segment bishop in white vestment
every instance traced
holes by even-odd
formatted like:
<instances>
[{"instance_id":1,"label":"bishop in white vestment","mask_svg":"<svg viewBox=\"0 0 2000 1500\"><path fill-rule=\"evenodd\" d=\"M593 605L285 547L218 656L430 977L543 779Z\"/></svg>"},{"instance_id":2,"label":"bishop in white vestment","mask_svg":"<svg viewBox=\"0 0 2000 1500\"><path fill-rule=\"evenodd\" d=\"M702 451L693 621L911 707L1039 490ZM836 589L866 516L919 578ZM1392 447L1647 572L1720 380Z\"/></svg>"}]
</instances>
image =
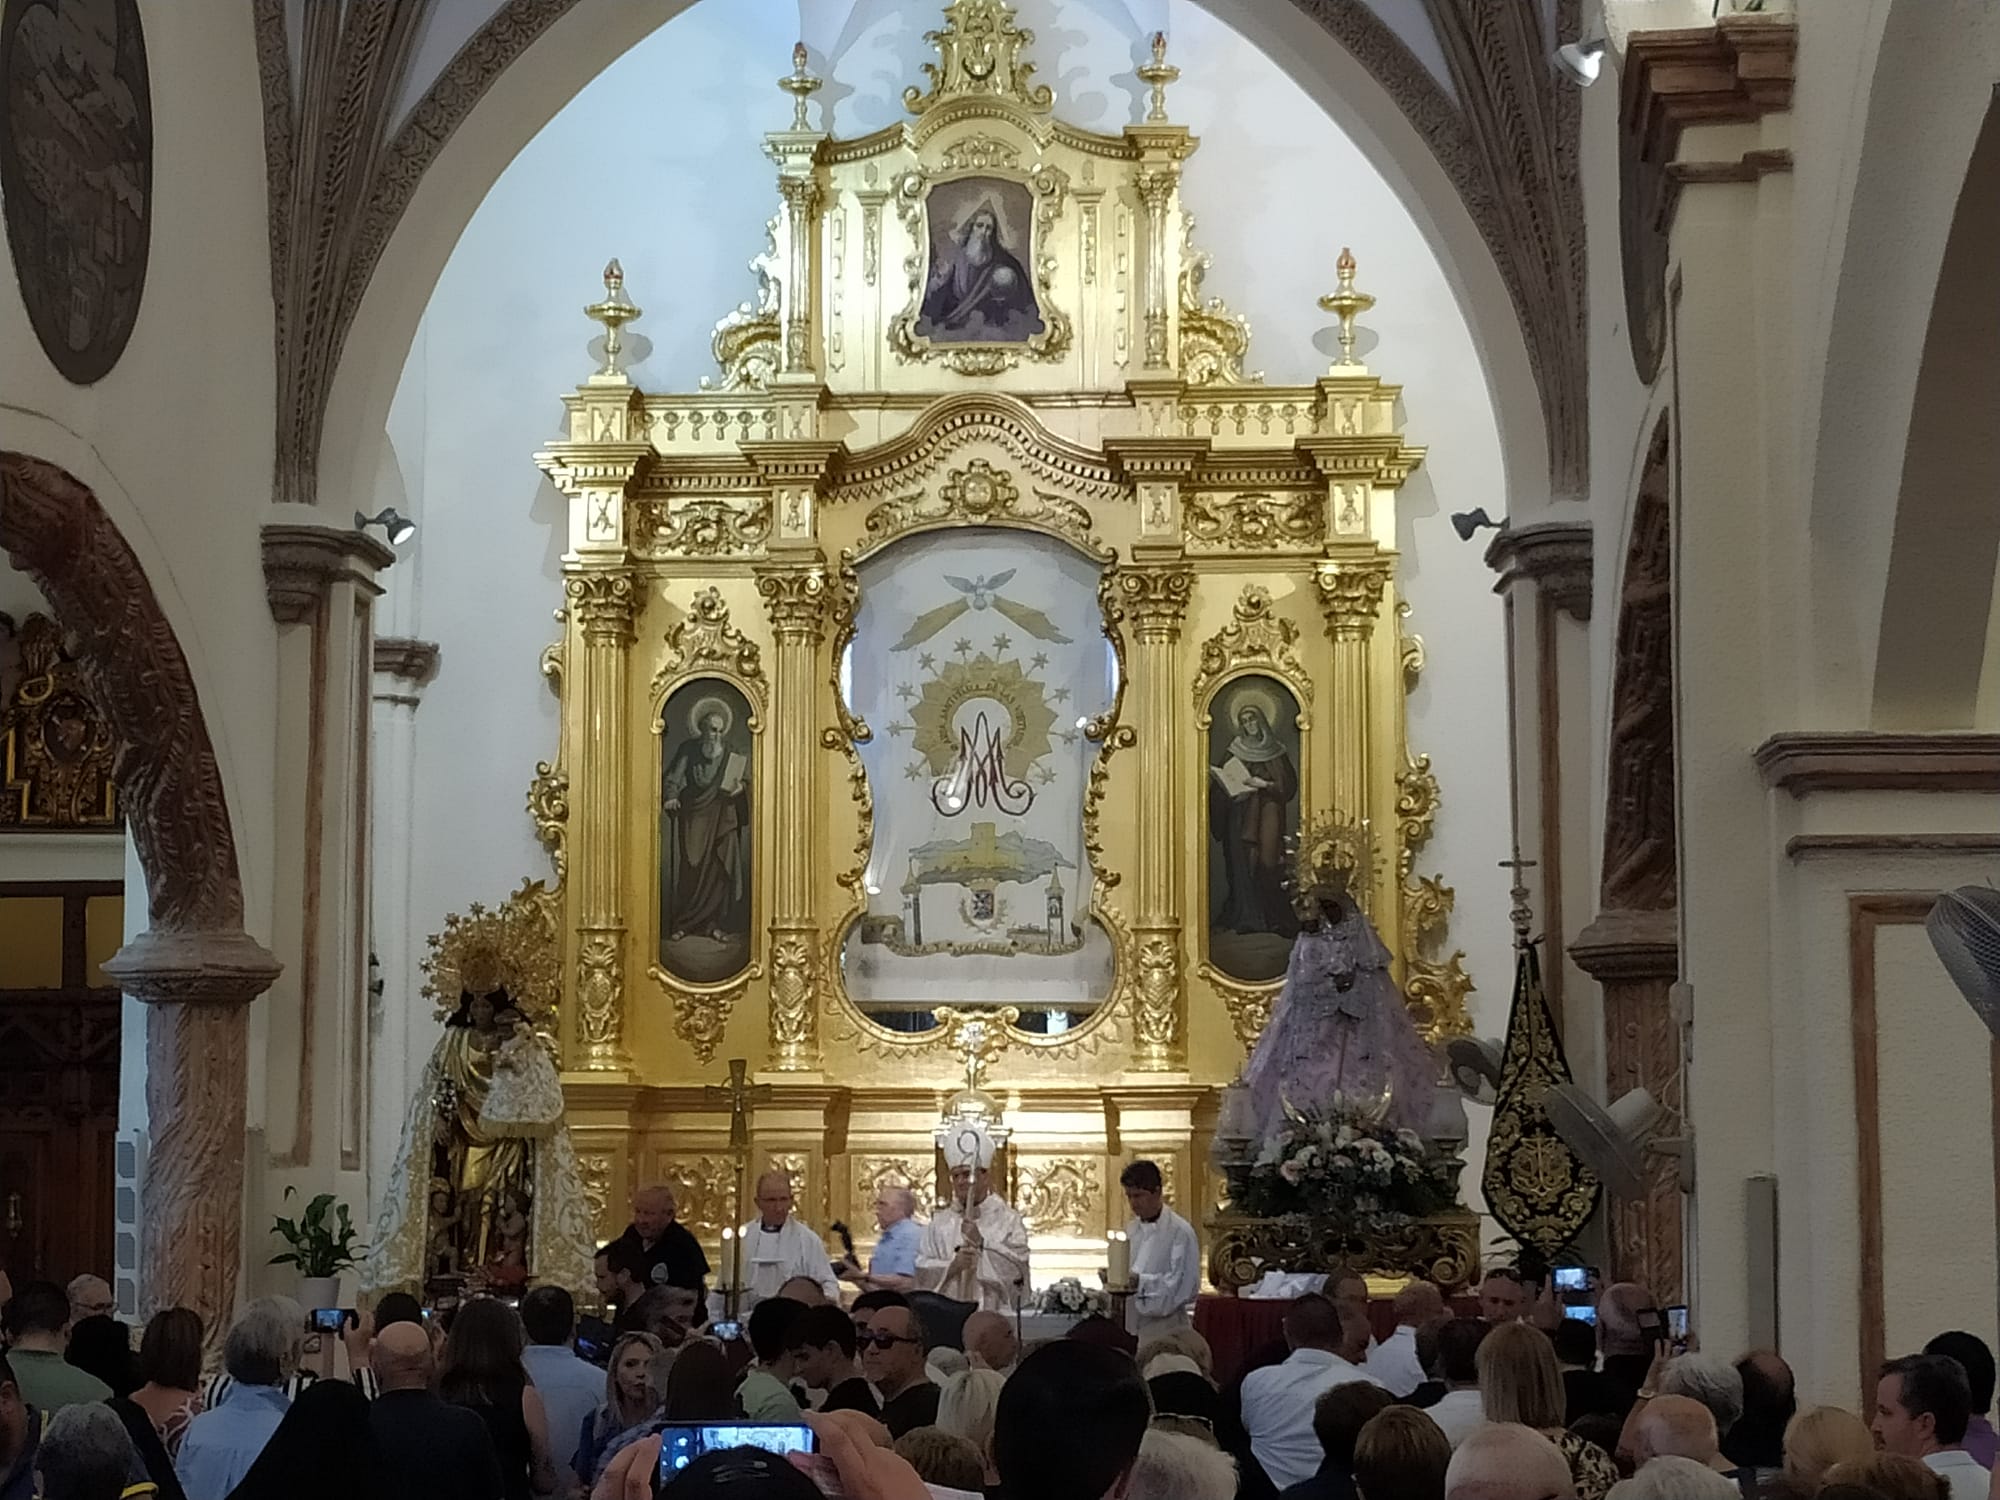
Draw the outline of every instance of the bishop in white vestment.
<instances>
[{"instance_id":1,"label":"bishop in white vestment","mask_svg":"<svg viewBox=\"0 0 2000 1500\"><path fill-rule=\"evenodd\" d=\"M916 1273L918 1286L990 1311L1012 1310L1028 1295L1029 1242L1023 1218L991 1191L991 1168L996 1145L983 1129L969 1124L944 1142L944 1151L953 1186L953 1204L939 1211L926 1227L918 1253Z\"/></svg>"},{"instance_id":2,"label":"bishop in white vestment","mask_svg":"<svg viewBox=\"0 0 2000 1500\"><path fill-rule=\"evenodd\" d=\"M794 1196L789 1175L775 1171L759 1178L755 1197L760 1214L738 1229L740 1252L725 1245L718 1287L726 1287L736 1271L729 1258L740 1253L742 1292L738 1302L738 1317L745 1320L758 1302L777 1295L786 1282L800 1276L819 1283L829 1302L839 1302L839 1288L822 1237L792 1215ZM720 1291L711 1296L712 1309L719 1315Z\"/></svg>"},{"instance_id":3,"label":"bishop in white vestment","mask_svg":"<svg viewBox=\"0 0 2000 1500\"><path fill-rule=\"evenodd\" d=\"M1190 1223L1165 1204L1163 1177L1156 1163L1141 1160L1131 1163L1121 1175L1121 1184L1134 1215L1126 1228L1130 1244L1132 1278L1135 1287L1126 1304L1127 1330L1142 1340L1191 1328L1190 1310L1202 1280L1199 1239Z\"/></svg>"}]
</instances>

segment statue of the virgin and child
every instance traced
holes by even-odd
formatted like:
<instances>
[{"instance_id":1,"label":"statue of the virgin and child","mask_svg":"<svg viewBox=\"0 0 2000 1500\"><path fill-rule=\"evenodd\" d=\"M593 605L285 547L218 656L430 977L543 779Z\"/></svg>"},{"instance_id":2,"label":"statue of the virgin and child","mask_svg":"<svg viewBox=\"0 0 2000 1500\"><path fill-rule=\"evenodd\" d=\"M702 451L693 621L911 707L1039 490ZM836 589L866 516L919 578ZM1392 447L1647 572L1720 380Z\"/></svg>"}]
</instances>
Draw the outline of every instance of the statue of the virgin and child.
<instances>
[{"instance_id":1,"label":"statue of the virgin and child","mask_svg":"<svg viewBox=\"0 0 2000 1500\"><path fill-rule=\"evenodd\" d=\"M360 1279L375 1291L461 1285L501 1292L516 1292L531 1280L579 1291L592 1285L590 1218L564 1113L564 1101L553 1057L523 1004L511 994L497 952L478 944L455 956L459 993L408 1109L401 1145Z\"/></svg>"},{"instance_id":2,"label":"statue of the virgin and child","mask_svg":"<svg viewBox=\"0 0 2000 1500\"><path fill-rule=\"evenodd\" d=\"M1391 957L1360 903L1372 868L1372 846L1366 826L1329 818L1309 826L1295 843L1289 883L1300 925L1283 985L1242 1077L1248 1093L1250 1137L1259 1149L1285 1134L1293 1120L1343 1114L1424 1135L1431 1122L1439 1070L1432 1050L1421 1036L1390 970Z\"/></svg>"}]
</instances>

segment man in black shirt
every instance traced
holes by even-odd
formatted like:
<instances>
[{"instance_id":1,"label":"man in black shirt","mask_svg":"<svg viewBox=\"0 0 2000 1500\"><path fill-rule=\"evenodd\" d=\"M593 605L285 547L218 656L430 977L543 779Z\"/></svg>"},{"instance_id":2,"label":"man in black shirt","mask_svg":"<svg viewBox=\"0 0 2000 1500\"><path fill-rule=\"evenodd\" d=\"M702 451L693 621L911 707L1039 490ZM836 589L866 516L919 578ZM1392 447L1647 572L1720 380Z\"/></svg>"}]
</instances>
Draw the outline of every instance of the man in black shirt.
<instances>
[{"instance_id":1,"label":"man in black shirt","mask_svg":"<svg viewBox=\"0 0 2000 1500\"><path fill-rule=\"evenodd\" d=\"M498 1461L485 1423L471 1409L447 1405L429 1390L435 1370L429 1337L421 1324L397 1323L381 1330L373 1341L370 1358L380 1392L369 1408L369 1421L393 1495L413 1500L491 1500L504 1491Z\"/></svg>"},{"instance_id":2,"label":"man in black shirt","mask_svg":"<svg viewBox=\"0 0 2000 1500\"><path fill-rule=\"evenodd\" d=\"M893 1438L899 1438L915 1427L935 1424L940 1391L928 1376L925 1360L925 1343L916 1316L909 1306L890 1306L878 1310L861 1354L862 1371L883 1397L881 1419Z\"/></svg>"},{"instance_id":3,"label":"man in black shirt","mask_svg":"<svg viewBox=\"0 0 2000 1500\"><path fill-rule=\"evenodd\" d=\"M858 1410L871 1417L880 1417L880 1405L856 1362L857 1339L854 1321L848 1313L833 1304L810 1305L795 1321L786 1335L786 1353L795 1357L794 1371L807 1387L826 1393L818 1408L823 1411Z\"/></svg>"},{"instance_id":4,"label":"man in black shirt","mask_svg":"<svg viewBox=\"0 0 2000 1500\"><path fill-rule=\"evenodd\" d=\"M676 1203L671 1189L658 1185L640 1189L633 1201L633 1221L613 1245L623 1245L637 1256L644 1268L638 1279L645 1285L672 1285L693 1289L700 1301L706 1298L705 1279L710 1269L703 1250L693 1235L676 1221Z\"/></svg>"}]
</instances>

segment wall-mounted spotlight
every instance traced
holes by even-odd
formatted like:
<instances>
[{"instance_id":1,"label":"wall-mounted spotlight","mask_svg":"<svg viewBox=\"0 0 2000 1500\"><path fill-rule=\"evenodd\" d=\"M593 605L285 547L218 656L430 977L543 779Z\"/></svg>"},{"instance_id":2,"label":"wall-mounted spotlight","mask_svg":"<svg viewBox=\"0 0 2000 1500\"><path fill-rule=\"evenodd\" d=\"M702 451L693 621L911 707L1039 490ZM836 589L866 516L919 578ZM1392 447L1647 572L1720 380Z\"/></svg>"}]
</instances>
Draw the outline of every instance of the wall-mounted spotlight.
<instances>
[{"instance_id":1,"label":"wall-mounted spotlight","mask_svg":"<svg viewBox=\"0 0 2000 1500\"><path fill-rule=\"evenodd\" d=\"M400 546L415 535L417 528L416 524L392 508L385 508L372 518L357 510L354 517L355 530L364 532L371 527L380 527L390 546Z\"/></svg>"},{"instance_id":2,"label":"wall-mounted spotlight","mask_svg":"<svg viewBox=\"0 0 2000 1500\"><path fill-rule=\"evenodd\" d=\"M1500 523L1493 521L1483 507L1468 512L1454 513L1450 518L1452 526L1462 541L1470 541L1476 532L1482 529L1500 529Z\"/></svg>"},{"instance_id":3,"label":"wall-mounted spotlight","mask_svg":"<svg viewBox=\"0 0 2000 1500\"><path fill-rule=\"evenodd\" d=\"M1590 87L1599 76L1607 49L1607 40L1602 36L1586 38L1559 46L1552 54L1552 61L1559 72L1578 87Z\"/></svg>"}]
</instances>

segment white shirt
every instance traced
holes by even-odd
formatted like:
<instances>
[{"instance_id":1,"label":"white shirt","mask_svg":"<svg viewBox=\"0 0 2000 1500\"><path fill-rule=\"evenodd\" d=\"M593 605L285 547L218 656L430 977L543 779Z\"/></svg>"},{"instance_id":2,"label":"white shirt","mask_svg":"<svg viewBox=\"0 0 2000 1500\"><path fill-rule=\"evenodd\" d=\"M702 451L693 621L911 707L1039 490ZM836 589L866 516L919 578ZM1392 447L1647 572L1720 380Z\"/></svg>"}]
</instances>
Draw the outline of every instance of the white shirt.
<instances>
[{"instance_id":1,"label":"white shirt","mask_svg":"<svg viewBox=\"0 0 2000 1500\"><path fill-rule=\"evenodd\" d=\"M941 1209L926 1226L916 1261L917 1286L961 1301L976 1302L980 1310L1011 1311L1026 1294L1029 1263L1028 1235L1022 1217L995 1194L990 1194L978 1204L972 1215L984 1241L975 1271L952 1267L952 1262L964 1238L964 1217L956 1205Z\"/></svg>"},{"instance_id":2,"label":"white shirt","mask_svg":"<svg viewBox=\"0 0 2000 1500\"><path fill-rule=\"evenodd\" d=\"M1365 1370L1324 1349L1295 1349L1283 1364L1257 1369L1244 1379L1241 1392L1241 1414L1254 1454L1275 1487L1281 1491L1316 1475L1325 1453L1312 1426L1317 1397L1334 1386L1350 1383L1381 1384Z\"/></svg>"},{"instance_id":3,"label":"white shirt","mask_svg":"<svg viewBox=\"0 0 2000 1500\"><path fill-rule=\"evenodd\" d=\"M1399 1399L1408 1397L1426 1378L1416 1352L1416 1329L1410 1325L1399 1325L1389 1339L1372 1346L1364 1364L1368 1372Z\"/></svg>"},{"instance_id":4,"label":"white shirt","mask_svg":"<svg viewBox=\"0 0 2000 1500\"><path fill-rule=\"evenodd\" d=\"M1989 1489L1989 1471L1977 1463L1971 1454L1962 1449L1950 1449L1926 1455L1922 1461L1934 1472L1945 1475L1949 1483L1952 1500L1986 1500Z\"/></svg>"},{"instance_id":5,"label":"white shirt","mask_svg":"<svg viewBox=\"0 0 2000 1500\"><path fill-rule=\"evenodd\" d=\"M783 1226L775 1232L764 1229L760 1218L741 1225L742 1292L738 1302L739 1318L746 1319L758 1301L776 1296L786 1281L803 1276L817 1281L830 1302L837 1303L841 1292L822 1239L816 1232L795 1217L788 1217ZM718 1274L718 1284L726 1284L728 1271L726 1264ZM712 1306L720 1303L720 1292L711 1295Z\"/></svg>"},{"instance_id":6,"label":"white shirt","mask_svg":"<svg viewBox=\"0 0 2000 1500\"><path fill-rule=\"evenodd\" d=\"M1137 1289L1126 1304L1127 1331L1143 1339L1192 1327L1188 1309L1198 1293L1201 1277L1200 1243L1193 1227L1172 1209L1163 1207L1157 1219L1149 1223L1134 1217L1127 1225L1131 1251L1131 1269Z\"/></svg>"},{"instance_id":7,"label":"white shirt","mask_svg":"<svg viewBox=\"0 0 2000 1500\"><path fill-rule=\"evenodd\" d=\"M1480 1393L1476 1389L1448 1391L1438 1402L1425 1409L1426 1413L1443 1432L1454 1450L1485 1420Z\"/></svg>"}]
</instances>

